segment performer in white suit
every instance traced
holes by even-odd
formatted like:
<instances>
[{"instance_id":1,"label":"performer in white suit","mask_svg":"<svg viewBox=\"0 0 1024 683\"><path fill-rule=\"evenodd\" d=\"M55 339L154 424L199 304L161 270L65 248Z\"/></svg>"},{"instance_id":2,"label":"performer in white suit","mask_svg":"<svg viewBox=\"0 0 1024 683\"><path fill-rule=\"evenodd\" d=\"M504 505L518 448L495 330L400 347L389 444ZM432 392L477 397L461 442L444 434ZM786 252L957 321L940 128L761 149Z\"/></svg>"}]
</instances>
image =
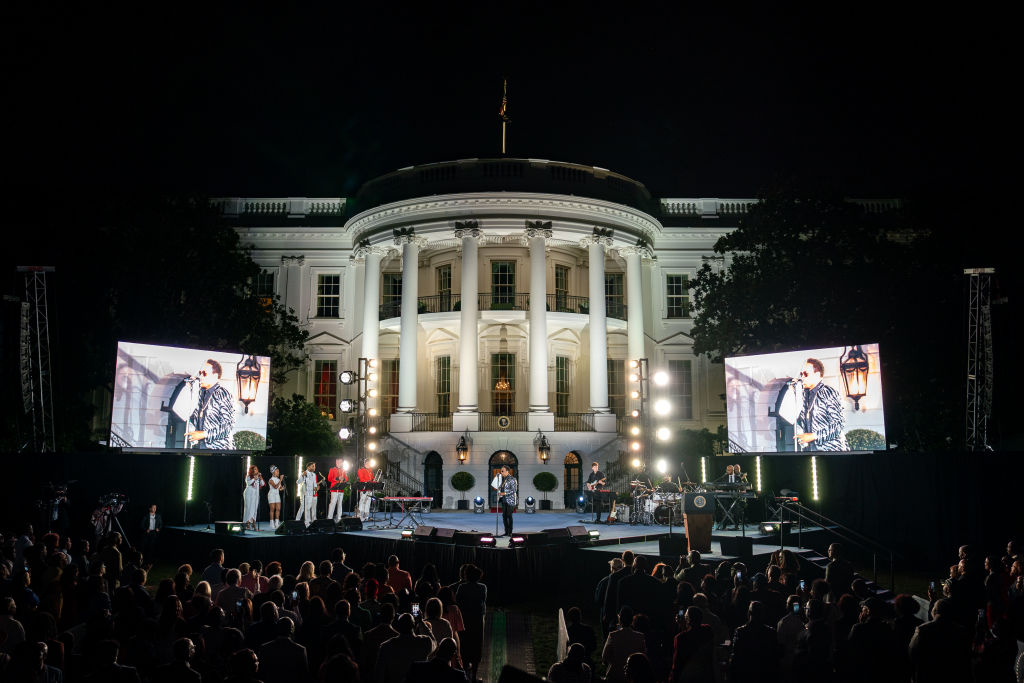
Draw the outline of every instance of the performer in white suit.
<instances>
[{"instance_id":1,"label":"performer in white suit","mask_svg":"<svg viewBox=\"0 0 1024 683\"><path fill-rule=\"evenodd\" d=\"M301 476L300 481L300 494L302 498L302 505L296 517L297 520L305 518L305 526L309 527L312 522L316 520L317 486L317 476L314 462L309 462Z\"/></svg>"}]
</instances>

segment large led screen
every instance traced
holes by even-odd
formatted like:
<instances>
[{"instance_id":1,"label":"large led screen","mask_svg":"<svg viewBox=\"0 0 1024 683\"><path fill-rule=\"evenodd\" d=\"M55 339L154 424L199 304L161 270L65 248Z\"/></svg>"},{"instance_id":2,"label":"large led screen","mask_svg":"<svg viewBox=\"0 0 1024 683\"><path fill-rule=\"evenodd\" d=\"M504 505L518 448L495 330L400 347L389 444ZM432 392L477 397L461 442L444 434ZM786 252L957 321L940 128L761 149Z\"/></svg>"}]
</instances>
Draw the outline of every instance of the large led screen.
<instances>
[{"instance_id":1,"label":"large led screen","mask_svg":"<svg viewBox=\"0 0 1024 683\"><path fill-rule=\"evenodd\" d=\"M879 349L878 343L725 358L729 442L731 452L774 453L808 453L882 450L886 448Z\"/></svg>"},{"instance_id":2,"label":"large led screen","mask_svg":"<svg viewBox=\"0 0 1024 683\"><path fill-rule=\"evenodd\" d=\"M270 357L216 351L210 351L124 342L118 342L116 359L110 445L125 448L193 449L209 451L242 450L264 450L266 442L270 370Z\"/></svg>"}]
</instances>

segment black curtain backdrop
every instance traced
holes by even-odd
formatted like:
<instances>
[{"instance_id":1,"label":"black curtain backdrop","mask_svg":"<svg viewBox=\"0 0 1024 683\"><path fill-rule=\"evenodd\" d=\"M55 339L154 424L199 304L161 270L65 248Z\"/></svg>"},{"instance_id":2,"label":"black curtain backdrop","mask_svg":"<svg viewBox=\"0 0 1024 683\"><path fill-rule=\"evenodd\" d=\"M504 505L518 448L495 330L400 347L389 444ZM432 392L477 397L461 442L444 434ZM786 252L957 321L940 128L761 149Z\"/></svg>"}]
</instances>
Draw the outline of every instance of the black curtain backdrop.
<instances>
[{"instance_id":1,"label":"black curtain backdrop","mask_svg":"<svg viewBox=\"0 0 1024 683\"><path fill-rule=\"evenodd\" d=\"M1001 551L1011 536L1020 532L1020 514L1014 491L1021 453L942 453L920 454L883 453L863 455L822 455L818 457L819 501L812 501L810 457L804 456L762 456L762 489L767 496L784 489L798 490L802 503L897 552L897 568L935 569L951 562L960 543L973 542L990 551ZM38 523L41 514L34 508L46 482L69 482L71 531L76 536L87 534L89 519L99 496L113 492L126 493L131 501L119 518L131 538L151 502L157 503L167 525L207 522L206 500L211 503L214 520L238 520L241 516L245 457L202 455L196 457L192 502L185 506L189 458L182 454L112 454L42 455L9 454L3 457L7 494L0 497L0 530L13 532L26 522ZM726 464L739 463L754 482L756 475L756 459L750 455L709 458L708 479L723 475ZM253 456L253 461L268 478L271 463L287 471L289 488L294 487L294 460ZM700 477L699 458L682 458L691 477ZM762 502L751 505L747 521L761 521ZM281 517L294 519L293 496L288 496ZM317 460L318 471L324 474L332 463L330 459ZM263 495L260 516L266 521L268 509ZM439 517L432 522L444 525Z\"/></svg>"}]
</instances>

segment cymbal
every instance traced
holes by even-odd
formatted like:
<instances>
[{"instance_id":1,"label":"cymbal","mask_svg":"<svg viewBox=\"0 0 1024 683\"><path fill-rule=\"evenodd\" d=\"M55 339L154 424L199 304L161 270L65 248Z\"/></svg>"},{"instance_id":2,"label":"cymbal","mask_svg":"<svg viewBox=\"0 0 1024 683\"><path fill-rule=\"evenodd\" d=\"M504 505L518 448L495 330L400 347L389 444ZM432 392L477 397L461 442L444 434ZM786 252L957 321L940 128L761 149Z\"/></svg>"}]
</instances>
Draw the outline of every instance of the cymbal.
<instances>
[{"instance_id":1,"label":"cymbal","mask_svg":"<svg viewBox=\"0 0 1024 683\"><path fill-rule=\"evenodd\" d=\"M682 482L681 485L684 486L696 486L696 484L695 482L691 482L687 481L689 482Z\"/></svg>"},{"instance_id":2,"label":"cymbal","mask_svg":"<svg viewBox=\"0 0 1024 683\"><path fill-rule=\"evenodd\" d=\"M633 480L635 481L631 481L630 484L632 486L642 485L645 483L644 482L637 480Z\"/></svg>"}]
</instances>

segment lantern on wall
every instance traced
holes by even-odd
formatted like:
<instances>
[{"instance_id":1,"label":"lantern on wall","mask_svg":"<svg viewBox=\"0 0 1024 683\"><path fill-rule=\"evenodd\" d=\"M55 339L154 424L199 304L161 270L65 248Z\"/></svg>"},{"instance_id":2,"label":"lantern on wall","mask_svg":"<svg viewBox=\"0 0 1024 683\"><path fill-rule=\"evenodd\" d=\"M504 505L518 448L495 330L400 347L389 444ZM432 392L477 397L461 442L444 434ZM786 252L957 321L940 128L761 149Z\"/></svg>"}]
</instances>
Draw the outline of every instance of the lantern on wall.
<instances>
[{"instance_id":1,"label":"lantern on wall","mask_svg":"<svg viewBox=\"0 0 1024 683\"><path fill-rule=\"evenodd\" d=\"M869 363L867 354L863 351L860 345L854 345L840 361L840 370L843 378L847 396L855 401L855 410L859 410L859 401L867 394L867 382L869 370Z\"/></svg>"},{"instance_id":2,"label":"lantern on wall","mask_svg":"<svg viewBox=\"0 0 1024 683\"><path fill-rule=\"evenodd\" d=\"M545 435L538 429L538 434L539 436L537 450L538 448L538 454L542 462L546 464L550 455L551 447Z\"/></svg>"},{"instance_id":3,"label":"lantern on wall","mask_svg":"<svg viewBox=\"0 0 1024 683\"><path fill-rule=\"evenodd\" d=\"M248 408L251 403L255 401L261 376L261 370L260 365L254 356L250 355L239 362L236 368L236 378L238 385L238 397L244 406L244 412L248 414Z\"/></svg>"}]
</instances>

